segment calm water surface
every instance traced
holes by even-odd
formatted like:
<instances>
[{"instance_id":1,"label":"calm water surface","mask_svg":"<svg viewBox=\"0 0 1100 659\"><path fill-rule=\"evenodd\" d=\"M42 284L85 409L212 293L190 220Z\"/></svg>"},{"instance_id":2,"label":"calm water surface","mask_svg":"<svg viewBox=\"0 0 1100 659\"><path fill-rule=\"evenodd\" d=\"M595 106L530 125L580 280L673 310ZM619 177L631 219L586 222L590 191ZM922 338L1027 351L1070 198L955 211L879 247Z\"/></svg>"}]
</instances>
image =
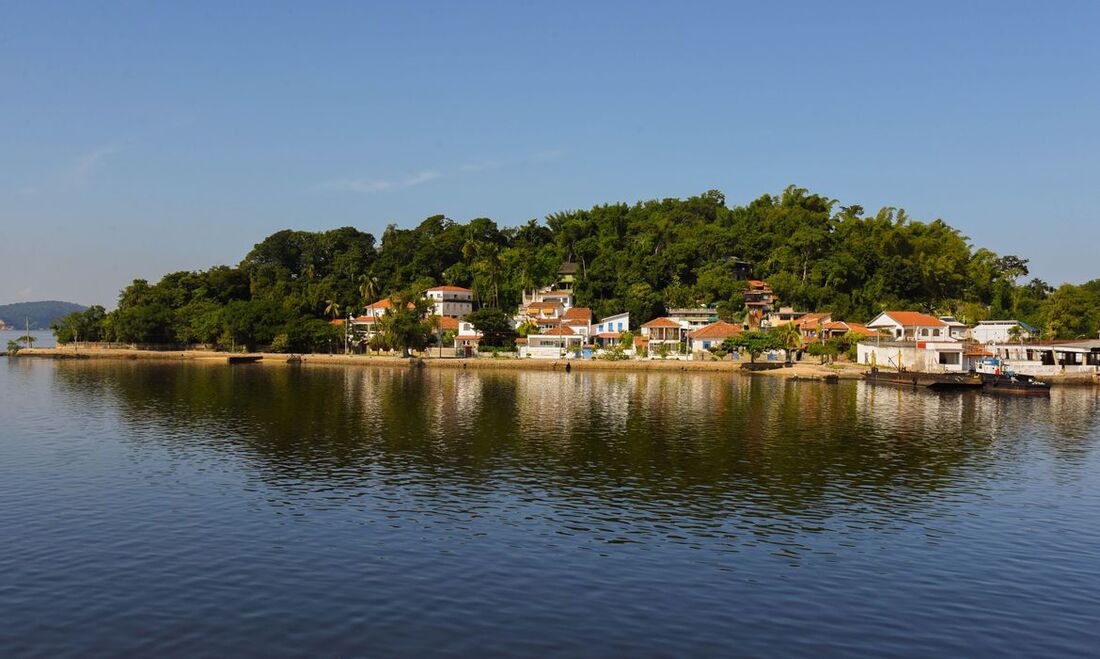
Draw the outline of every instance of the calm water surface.
<instances>
[{"instance_id":1,"label":"calm water surface","mask_svg":"<svg viewBox=\"0 0 1100 659\"><path fill-rule=\"evenodd\" d=\"M1100 398L1095 390L1057 390L1049 400L1000 400L972 394L931 395L846 383L834 386L704 374L483 373L352 368L67 362L0 358L0 645L5 656L569 655L574 656L1094 656L1100 645Z\"/></svg>"}]
</instances>

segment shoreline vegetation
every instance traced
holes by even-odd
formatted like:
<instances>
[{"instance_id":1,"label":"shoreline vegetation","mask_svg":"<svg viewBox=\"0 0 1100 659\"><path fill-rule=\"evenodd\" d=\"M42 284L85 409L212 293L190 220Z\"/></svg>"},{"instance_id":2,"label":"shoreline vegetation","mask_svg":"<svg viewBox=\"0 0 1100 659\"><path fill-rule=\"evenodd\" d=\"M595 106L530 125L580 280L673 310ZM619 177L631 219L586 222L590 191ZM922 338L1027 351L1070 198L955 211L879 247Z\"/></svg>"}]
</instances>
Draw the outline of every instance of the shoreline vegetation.
<instances>
[{"instance_id":1,"label":"shoreline vegetation","mask_svg":"<svg viewBox=\"0 0 1100 659\"><path fill-rule=\"evenodd\" d=\"M237 265L165 274L158 283L137 279L122 291L114 311L97 305L53 323L58 343L91 342L171 346L209 345L232 352L322 353L344 344L339 324L375 302L395 302L369 348L417 353L441 340L424 319L403 309L421 303L423 292L441 284L472 290L474 312L469 315L484 347L507 347L516 339L516 328L501 328L499 321L519 305L525 292L556 284L561 263L575 264L575 306L590 310L595 319L629 312L631 331L674 308L707 307L722 321L737 323L746 317L745 292L747 274L768 282L778 303L806 311L829 312L835 318L863 324L885 309L914 309L937 315L951 315L969 325L987 319L1017 319L1038 328L1039 338L1066 339L1093 338L1100 327L1100 279L1055 287L1030 276L1027 259L980 248L943 220L916 221L900 209L888 207L872 213L792 185L779 194L766 194L742 206L727 206L724 194L714 189L696 197L609 204L557 213L513 227L500 227L488 217L462 223L438 214L407 230L390 224L379 237L352 227L317 232L282 230L260 241Z\"/></svg>"},{"instance_id":2,"label":"shoreline vegetation","mask_svg":"<svg viewBox=\"0 0 1100 659\"><path fill-rule=\"evenodd\" d=\"M549 360L545 359L436 357L428 355L409 358L388 355L339 354L231 353L209 350L156 351L127 348L111 348L61 346L54 348L32 348L21 350L17 357L34 357L52 359L85 359L156 362L185 362L226 365L230 358L257 358L255 366L347 366L385 368L414 368L419 367L443 369L556 371L561 372L586 371L726 373L741 376L775 377L800 381L861 380L868 367L851 363L820 364L803 361L786 365L727 360L663 360L657 359L617 361L574 359ZM1090 374L1069 374L1045 378L1051 385L1100 386L1100 379Z\"/></svg>"}]
</instances>

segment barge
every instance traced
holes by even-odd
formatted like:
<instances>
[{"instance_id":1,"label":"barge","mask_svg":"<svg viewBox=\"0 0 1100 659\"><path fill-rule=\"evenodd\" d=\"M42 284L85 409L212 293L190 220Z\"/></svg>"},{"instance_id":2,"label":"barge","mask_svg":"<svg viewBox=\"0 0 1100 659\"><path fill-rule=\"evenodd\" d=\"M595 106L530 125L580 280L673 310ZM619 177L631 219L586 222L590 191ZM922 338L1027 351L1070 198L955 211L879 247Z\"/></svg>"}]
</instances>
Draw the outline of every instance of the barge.
<instances>
[{"instance_id":1,"label":"barge","mask_svg":"<svg viewBox=\"0 0 1100 659\"><path fill-rule=\"evenodd\" d=\"M984 385L981 375L974 373L934 373L902 370L898 371L882 371L875 367L864 374L864 379L869 382L877 384L885 384L915 388L946 389L980 389Z\"/></svg>"}]
</instances>

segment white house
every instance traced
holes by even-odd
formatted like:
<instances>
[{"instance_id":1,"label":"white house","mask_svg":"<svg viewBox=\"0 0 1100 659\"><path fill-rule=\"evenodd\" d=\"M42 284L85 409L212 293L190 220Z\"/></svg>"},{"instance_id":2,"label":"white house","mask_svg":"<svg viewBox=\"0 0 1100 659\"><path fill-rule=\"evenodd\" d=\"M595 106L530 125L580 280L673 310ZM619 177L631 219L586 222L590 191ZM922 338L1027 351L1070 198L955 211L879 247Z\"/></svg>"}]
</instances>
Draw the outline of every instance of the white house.
<instances>
[{"instance_id":1,"label":"white house","mask_svg":"<svg viewBox=\"0 0 1100 659\"><path fill-rule=\"evenodd\" d=\"M979 322L971 331L971 337L976 341L983 344L994 343L1007 343L1014 340L1026 341L1038 334L1038 330L1027 324L1017 320L988 320Z\"/></svg>"},{"instance_id":2,"label":"white house","mask_svg":"<svg viewBox=\"0 0 1100 659\"><path fill-rule=\"evenodd\" d=\"M519 357L524 358L541 358L552 359L563 358L574 350L581 348L583 344L583 337L567 326L561 326L536 334L531 334L526 337L526 345L522 342L516 342L519 346Z\"/></svg>"},{"instance_id":3,"label":"white house","mask_svg":"<svg viewBox=\"0 0 1100 659\"><path fill-rule=\"evenodd\" d=\"M630 326L630 317L629 312L625 312L616 314L600 319L593 329L593 334L614 333L621 333L629 330Z\"/></svg>"},{"instance_id":4,"label":"white house","mask_svg":"<svg viewBox=\"0 0 1100 659\"><path fill-rule=\"evenodd\" d=\"M458 318L465 316L473 311L473 291L462 287L454 286L437 286L426 291L425 295L433 307L434 315Z\"/></svg>"},{"instance_id":5,"label":"white house","mask_svg":"<svg viewBox=\"0 0 1100 659\"><path fill-rule=\"evenodd\" d=\"M968 352L965 344L941 336L937 341L913 341L913 340L861 342L857 344L857 359L860 364L875 366L885 369L899 369L931 373L940 372L965 372L970 370L972 360L985 355L987 353Z\"/></svg>"},{"instance_id":6,"label":"white house","mask_svg":"<svg viewBox=\"0 0 1100 659\"><path fill-rule=\"evenodd\" d=\"M667 317L658 317L646 323L641 326L641 333L646 341L651 355L657 354L662 349L669 353L680 353L680 345L686 343L688 335L692 329L687 323L679 323Z\"/></svg>"},{"instance_id":7,"label":"white house","mask_svg":"<svg viewBox=\"0 0 1100 659\"><path fill-rule=\"evenodd\" d=\"M691 349L693 353L701 353L721 346L725 340L741 334L743 330L741 325L721 321L717 321L692 332L688 335L691 341Z\"/></svg>"},{"instance_id":8,"label":"white house","mask_svg":"<svg viewBox=\"0 0 1100 659\"><path fill-rule=\"evenodd\" d=\"M958 340L950 336L949 326L940 319L923 313L906 311L884 311L867 324L867 328L886 332L897 341L953 341Z\"/></svg>"},{"instance_id":9,"label":"white house","mask_svg":"<svg viewBox=\"0 0 1100 659\"><path fill-rule=\"evenodd\" d=\"M969 332L969 327L952 316L940 316L939 319L943 322L947 329L947 335L957 340L966 340Z\"/></svg>"},{"instance_id":10,"label":"white house","mask_svg":"<svg viewBox=\"0 0 1100 659\"><path fill-rule=\"evenodd\" d=\"M483 336L481 332L477 331L473 324L467 321L461 320L458 323L458 328L454 340L455 355L459 357L473 357L477 355L477 349L480 341Z\"/></svg>"}]
</instances>

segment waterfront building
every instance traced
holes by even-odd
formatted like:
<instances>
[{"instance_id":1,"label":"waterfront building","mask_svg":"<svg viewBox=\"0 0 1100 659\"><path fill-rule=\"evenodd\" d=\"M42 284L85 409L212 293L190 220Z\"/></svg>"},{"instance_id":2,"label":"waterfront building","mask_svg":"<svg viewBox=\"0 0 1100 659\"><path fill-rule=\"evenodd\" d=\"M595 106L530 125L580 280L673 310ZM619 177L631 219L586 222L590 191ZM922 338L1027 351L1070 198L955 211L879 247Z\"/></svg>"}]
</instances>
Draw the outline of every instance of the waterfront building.
<instances>
[{"instance_id":1,"label":"waterfront building","mask_svg":"<svg viewBox=\"0 0 1100 659\"><path fill-rule=\"evenodd\" d=\"M860 364L876 366L883 369L898 369L930 373L945 372L968 372L976 360L989 354L961 342L952 340L948 337L942 337L935 341L893 340L860 341L857 345L857 360Z\"/></svg>"},{"instance_id":2,"label":"waterfront building","mask_svg":"<svg viewBox=\"0 0 1100 659\"><path fill-rule=\"evenodd\" d=\"M687 336L691 342L691 349L693 353L701 353L721 346L726 339L736 337L744 331L741 325L721 321L717 321L693 331Z\"/></svg>"},{"instance_id":3,"label":"waterfront building","mask_svg":"<svg viewBox=\"0 0 1100 659\"><path fill-rule=\"evenodd\" d=\"M561 326L535 334L527 335L526 341L516 340L520 358L538 358L555 359L564 357L583 346L583 337L575 332L569 326Z\"/></svg>"},{"instance_id":4,"label":"waterfront building","mask_svg":"<svg viewBox=\"0 0 1100 659\"><path fill-rule=\"evenodd\" d=\"M1090 340L1049 342L1015 343L993 343L985 345L985 349L1004 362L1008 369L1027 375L1038 376L1081 374L1100 375L1100 338Z\"/></svg>"},{"instance_id":5,"label":"waterfront building","mask_svg":"<svg viewBox=\"0 0 1100 659\"><path fill-rule=\"evenodd\" d=\"M940 319L923 313L907 311L886 311L881 313L866 326L871 329L885 332L897 341L926 341L930 340L939 341L957 341L949 333L947 325Z\"/></svg>"},{"instance_id":6,"label":"waterfront building","mask_svg":"<svg viewBox=\"0 0 1100 659\"><path fill-rule=\"evenodd\" d=\"M464 320L455 321L456 327L456 334L454 340L455 357L473 357L477 356L477 351L480 341L483 337L482 333L476 330L472 323Z\"/></svg>"},{"instance_id":7,"label":"waterfront building","mask_svg":"<svg viewBox=\"0 0 1100 659\"><path fill-rule=\"evenodd\" d=\"M687 336L692 328L685 323L679 323L667 317L658 317L646 323L641 326L641 334L651 355L661 350L671 353L680 353L680 345L687 342Z\"/></svg>"},{"instance_id":8,"label":"waterfront building","mask_svg":"<svg viewBox=\"0 0 1100 659\"><path fill-rule=\"evenodd\" d=\"M630 330L630 317L629 312L624 312L606 317L599 320L594 329L594 333L598 334L612 332L621 333Z\"/></svg>"},{"instance_id":9,"label":"waterfront building","mask_svg":"<svg viewBox=\"0 0 1100 659\"><path fill-rule=\"evenodd\" d=\"M1035 327L1017 320L987 320L978 322L976 326L970 330L972 339L982 344L995 343L1008 343L1014 341L1027 341L1038 335L1038 331Z\"/></svg>"},{"instance_id":10,"label":"waterfront building","mask_svg":"<svg viewBox=\"0 0 1100 659\"><path fill-rule=\"evenodd\" d=\"M474 295L472 290L456 286L439 286L428 289L424 295L432 305L432 313L435 315L456 318L460 318L472 312Z\"/></svg>"},{"instance_id":11,"label":"waterfront building","mask_svg":"<svg viewBox=\"0 0 1100 659\"><path fill-rule=\"evenodd\" d=\"M630 316L627 311L600 319L598 323L593 324L590 334L591 343L600 348L609 348L620 344L624 332L630 331ZM628 350L633 350L633 346L629 346Z\"/></svg>"}]
</instances>

